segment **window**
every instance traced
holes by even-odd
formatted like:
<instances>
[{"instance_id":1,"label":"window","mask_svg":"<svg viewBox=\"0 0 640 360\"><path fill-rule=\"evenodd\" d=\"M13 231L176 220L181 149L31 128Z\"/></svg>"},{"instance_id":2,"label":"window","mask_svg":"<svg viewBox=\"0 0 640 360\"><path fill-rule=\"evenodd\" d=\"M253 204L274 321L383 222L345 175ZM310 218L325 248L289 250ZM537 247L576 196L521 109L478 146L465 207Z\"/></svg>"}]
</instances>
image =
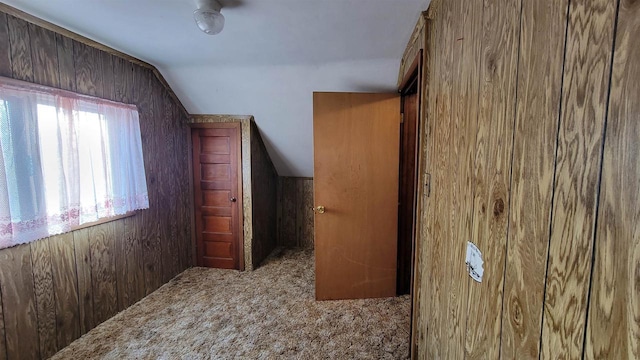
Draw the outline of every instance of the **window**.
<instances>
[{"instance_id":1,"label":"window","mask_svg":"<svg viewBox=\"0 0 640 360\"><path fill-rule=\"evenodd\" d=\"M9 79L0 78L0 249L69 231L83 224L149 207L143 161L138 113L135 106L105 100Z\"/></svg>"}]
</instances>

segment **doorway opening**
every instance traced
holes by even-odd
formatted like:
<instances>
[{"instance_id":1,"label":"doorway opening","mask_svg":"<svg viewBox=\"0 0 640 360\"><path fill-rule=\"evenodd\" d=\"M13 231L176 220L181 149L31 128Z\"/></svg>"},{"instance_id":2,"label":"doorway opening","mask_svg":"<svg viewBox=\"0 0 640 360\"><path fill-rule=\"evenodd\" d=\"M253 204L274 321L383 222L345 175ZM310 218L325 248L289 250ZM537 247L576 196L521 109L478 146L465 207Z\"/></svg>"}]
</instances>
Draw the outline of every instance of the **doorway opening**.
<instances>
[{"instance_id":1,"label":"doorway opening","mask_svg":"<svg viewBox=\"0 0 640 360\"><path fill-rule=\"evenodd\" d=\"M399 88L401 95L401 106L402 118L400 132L399 192L398 197L398 238L396 291L398 295L412 294L413 265L416 233L415 225L416 221L418 169L418 152L420 121L420 110L422 66L422 50L420 50L404 78Z\"/></svg>"}]
</instances>

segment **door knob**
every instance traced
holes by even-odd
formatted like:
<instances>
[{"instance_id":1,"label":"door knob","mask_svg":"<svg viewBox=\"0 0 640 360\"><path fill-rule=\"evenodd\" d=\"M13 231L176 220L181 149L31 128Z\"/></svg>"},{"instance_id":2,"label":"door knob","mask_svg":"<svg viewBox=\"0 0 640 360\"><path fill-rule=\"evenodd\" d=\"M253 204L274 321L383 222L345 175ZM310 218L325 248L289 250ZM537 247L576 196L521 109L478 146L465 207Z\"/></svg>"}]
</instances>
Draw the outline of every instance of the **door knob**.
<instances>
[{"instance_id":1,"label":"door knob","mask_svg":"<svg viewBox=\"0 0 640 360\"><path fill-rule=\"evenodd\" d=\"M236 202L237 199L235 197L231 197L230 200L232 202Z\"/></svg>"},{"instance_id":2,"label":"door knob","mask_svg":"<svg viewBox=\"0 0 640 360\"><path fill-rule=\"evenodd\" d=\"M321 214L325 213L325 207L320 205L315 208L314 207L314 212Z\"/></svg>"}]
</instances>

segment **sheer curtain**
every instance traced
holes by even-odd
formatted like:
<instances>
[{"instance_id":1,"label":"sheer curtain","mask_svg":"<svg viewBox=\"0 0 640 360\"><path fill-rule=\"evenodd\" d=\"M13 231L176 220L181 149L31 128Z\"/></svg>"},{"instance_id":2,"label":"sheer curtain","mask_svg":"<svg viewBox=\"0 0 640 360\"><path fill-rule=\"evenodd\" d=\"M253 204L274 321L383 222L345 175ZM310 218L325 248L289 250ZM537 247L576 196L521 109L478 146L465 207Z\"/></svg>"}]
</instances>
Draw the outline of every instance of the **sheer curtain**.
<instances>
[{"instance_id":1,"label":"sheer curtain","mask_svg":"<svg viewBox=\"0 0 640 360\"><path fill-rule=\"evenodd\" d=\"M0 78L0 249L69 231L82 224L144 208L149 206L142 151L138 113L135 106L80 95L69 92L8 79Z\"/></svg>"}]
</instances>

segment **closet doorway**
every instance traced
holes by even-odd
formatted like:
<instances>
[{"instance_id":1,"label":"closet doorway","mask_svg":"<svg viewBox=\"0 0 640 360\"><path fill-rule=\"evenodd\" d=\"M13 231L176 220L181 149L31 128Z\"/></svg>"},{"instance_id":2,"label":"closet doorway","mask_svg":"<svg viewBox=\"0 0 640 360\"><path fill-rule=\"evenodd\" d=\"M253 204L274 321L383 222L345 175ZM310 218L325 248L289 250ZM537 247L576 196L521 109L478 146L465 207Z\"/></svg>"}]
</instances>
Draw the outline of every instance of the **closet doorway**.
<instances>
[{"instance_id":1,"label":"closet doorway","mask_svg":"<svg viewBox=\"0 0 640 360\"><path fill-rule=\"evenodd\" d=\"M241 154L241 132L239 123L211 123L204 125L196 124L192 125L192 131L195 227L196 231L196 253L198 266L244 270L243 236L242 191Z\"/></svg>"},{"instance_id":2,"label":"closet doorway","mask_svg":"<svg viewBox=\"0 0 640 360\"><path fill-rule=\"evenodd\" d=\"M399 179L398 206L398 228L397 271L396 291L398 295L410 294L412 289L413 266L416 232L417 187L418 177L418 145L419 141L422 64L422 49L417 55L398 89L401 95L401 109L400 148Z\"/></svg>"}]
</instances>

